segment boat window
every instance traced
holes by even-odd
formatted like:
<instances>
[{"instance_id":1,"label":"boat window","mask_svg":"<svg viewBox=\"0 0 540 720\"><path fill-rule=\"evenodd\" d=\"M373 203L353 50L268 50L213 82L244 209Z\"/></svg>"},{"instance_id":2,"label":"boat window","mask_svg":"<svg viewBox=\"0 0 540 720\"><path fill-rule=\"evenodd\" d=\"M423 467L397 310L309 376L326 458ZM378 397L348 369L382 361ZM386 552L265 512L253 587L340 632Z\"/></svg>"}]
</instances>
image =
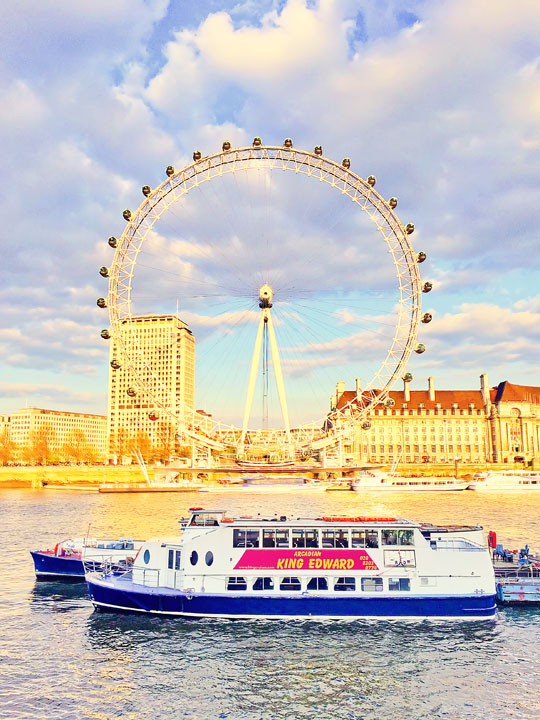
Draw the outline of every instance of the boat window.
<instances>
[{"instance_id":1,"label":"boat window","mask_svg":"<svg viewBox=\"0 0 540 720\"><path fill-rule=\"evenodd\" d=\"M398 545L414 545L414 531L409 529L410 530L398 530Z\"/></svg>"},{"instance_id":2,"label":"boat window","mask_svg":"<svg viewBox=\"0 0 540 720\"><path fill-rule=\"evenodd\" d=\"M300 581L298 577L284 577L281 581L280 586L280 590L289 591L297 591L301 590L301 585Z\"/></svg>"},{"instance_id":3,"label":"boat window","mask_svg":"<svg viewBox=\"0 0 540 720\"><path fill-rule=\"evenodd\" d=\"M349 533L348 529L340 529L335 532L335 539L336 547L341 548L349 548Z\"/></svg>"},{"instance_id":4,"label":"boat window","mask_svg":"<svg viewBox=\"0 0 540 720\"><path fill-rule=\"evenodd\" d=\"M190 524L192 526L218 526L219 524L217 517L213 514L198 513L193 515Z\"/></svg>"},{"instance_id":5,"label":"boat window","mask_svg":"<svg viewBox=\"0 0 540 720\"><path fill-rule=\"evenodd\" d=\"M273 578L269 577L260 577L256 578L253 584L253 591L271 590L275 589L274 588L274 583Z\"/></svg>"},{"instance_id":6,"label":"boat window","mask_svg":"<svg viewBox=\"0 0 540 720\"><path fill-rule=\"evenodd\" d=\"M228 577L227 582L227 590L234 590L238 591L243 590L247 590L247 584L245 578L240 576L231 576L233 577Z\"/></svg>"},{"instance_id":7,"label":"boat window","mask_svg":"<svg viewBox=\"0 0 540 720\"><path fill-rule=\"evenodd\" d=\"M175 570L179 570L180 569L181 551L177 550L176 552L175 550L175 563L174 568Z\"/></svg>"},{"instance_id":8,"label":"boat window","mask_svg":"<svg viewBox=\"0 0 540 720\"><path fill-rule=\"evenodd\" d=\"M173 569L174 565L174 550L170 549L168 552L168 567L169 569Z\"/></svg>"},{"instance_id":9,"label":"boat window","mask_svg":"<svg viewBox=\"0 0 540 720\"><path fill-rule=\"evenodd\" d=\"M410 578L389 578L389 591L410 591Z\"/></svg>"},{"instance_id":10,"label":"boat window","mask_svg":"<svg viewBox=\"0 0 540 720\"><path fill-rule=\"evenodd\" d=\"M355 577L338 577L335 583L334 588L335 591L353 591L356 589L355 582Z\"/></svg>"},{"instance_id":11,"label":"boat window","mask_svg":"<svg viewBox=\"0 0 540 720\"><path fill-rule=\"evenodd\" d=\"M381 592L383 589L383 578L362 578L361 583L362 591L369 592Z\"/></svg>"},{"instance_id":12,"label":"boat window","mask_svg":"<svg viewBox=\"0 0 540 720\"><path fill-rule=\"evenodd\" d=\"M398 534L398 530L388 529L382 529L382 545L397 545Z\"/></svg>"},{"instance_id":13,"label":"boat window","mask_svg":"<svg viewBox=\"0 0 540 720\"><path fill-rule=\"evenodd\" d=\"M143 559L145 564L148 564L150 560L150 552L147 548L144 553Z\"/></svg>"},{"instance_id":14,"label":"boat window","mask_svg":"<svg viewBox=\"0 0 540 720\"><path fill-rule=\"evenodd\" d=\"M233 547L237 548L241 547L246 548L250 548L259 547L259 530L243 529L234 529L233 534Z\"/></svg>"},{"instance_id":15,"label":"boat window","mask_svg":"<svg viewBox=\"0 0 540 720\"><path fill-rule=\"evenodd\" d=\"M369 529L366 531L367 541L367 548L379 548L379 534L378 530Z\"/></svg>"},{"instance_id":16,"label":"boat window","mask_svg":"<svg viewBox=\"0 0 540 720\"><path fill-rule=\"evenodd\" d=\"M276 547L283 548L289 548L289 529L277 529L275 535L276 533Z\"/></svg>"},{"instance_id":17,"label":"boat window","mask_svg":"<svg viewBox=\"0 0 540 720\"><path fill-rule=\"evenodd\" d=\"M366 534L365 530L359 530L353 529L351 532L351 547L354 548L358 548L358 547L362 548L366 546Z\"/></svg>"},{"instance_id":18,"label":"boat window","mask_svg":"<svg viewBox=\"0 0 540 720\"><path fill-rule=\"evenodd\" d=\"M263 547L274 548L276 545L276 535L275 530L271 529L263 529Z\"/></svg>"},{"instance_id":19,"label":"boat window","mask_svg":"<svg viewBox=\"0 0 540 720\"><path fill-rule=\"evenodd\" d=\"M415 558L415 550L384 550L384 563L386 567L416 567Z\"/></svg>"},{"instance_id":20,"label":"boat window","mask_svg":"<svg viewBox=\"0 0 540 720\"><path fill-rule=\"evenodd\" d=\"M190 557L190 561L192 565L196 565L198 561L198 555L197 551L193 550Z\"/></svg>"},{"instance_id":21,"label":"boat window","mask_svg":"<svg viewBox=\"0 0 540 720\"><path fill-rule=\"evenodd\" d=\"M214 557L212 551L207 551L206 555L205 556L205 561L207 565L208 566L212 566Z\"/></svg>"},{"instance_id":22,"label":"boat window","mask_svg":"<svg viewBox=\"0 0 540 720\"><path fill-rule=\"evenodd\" d=\"M327 578L323 577L314 577L309 580L307 586L307 590L328 590L328 583Z\"/></svg>"},{"instance_id":23,"label":"boat window","mask_svg":"<svg viewBox=\"0 0 540 720\"><path fill-rule=\"evenodd\" d=\"M335 530L322 530L322 541L321 546L324 548L331 548L335 547Z\"/></svg>"},{"instance_id":24,"label":"boat window","mask_svg":"<svg viewBox=\"0 0 540 720\"><path fill-rule=\"evenodd\" d=\"M305 531L301 529L292 529L291 534L292 532L292 547L295 548L302 547L306 547Z\"/></svg>"}]
</instances>

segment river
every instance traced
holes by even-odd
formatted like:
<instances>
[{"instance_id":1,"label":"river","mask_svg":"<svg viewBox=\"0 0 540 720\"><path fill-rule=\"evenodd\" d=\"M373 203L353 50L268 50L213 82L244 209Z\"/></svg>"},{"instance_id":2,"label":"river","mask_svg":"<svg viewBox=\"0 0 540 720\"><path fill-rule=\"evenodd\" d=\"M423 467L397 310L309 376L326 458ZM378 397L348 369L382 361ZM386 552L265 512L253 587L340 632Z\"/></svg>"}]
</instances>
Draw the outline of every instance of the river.
<instances>
[{"instance_id":1,"label":"river","mask_svg":"<svg viewBox=\"0 0 540 720\"><path fill-rule=\"evenodd\" d=\"M495 530L506 548L520 548L526 543L540 550L540 493L492 495L468 491L449 493L386 493L382 496L341 493L254 495L177 493L105 494L47 490L0 490L0 544L7 557L2 569L0 604L0 718L128 720L179 718L247 720L433 718L451 719L540 718L540 609L520 608L499 610L495 621L472 623L453 622L188 620L95 613L82 584L36 583L29 549L48 547L66 538L83 535L145 538L176 535L179 519L193 505L226 510L233 514L312 516L394 515L434 523L481 524L485 530Z\"/></svg>"}]
</instances>

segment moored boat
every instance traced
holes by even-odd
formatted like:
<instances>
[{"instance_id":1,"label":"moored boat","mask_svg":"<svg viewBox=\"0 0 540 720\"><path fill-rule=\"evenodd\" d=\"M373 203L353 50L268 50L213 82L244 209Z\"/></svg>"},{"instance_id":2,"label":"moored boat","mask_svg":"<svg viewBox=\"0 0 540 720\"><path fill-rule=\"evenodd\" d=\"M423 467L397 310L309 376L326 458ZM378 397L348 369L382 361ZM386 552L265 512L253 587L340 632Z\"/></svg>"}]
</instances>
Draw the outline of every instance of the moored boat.
<instances>
[{"instance_id":1,"label":"moored boat","mask_svg":"<svg viewBox=\"0 0 540 720\"><path fill-rule=\"evenodd\" d=\"M425 476L403 476L392 472L386 473L376 470L365 470L356 475L351 482L352 489L357 492L376 491L413 491L417 492L436 491L461 491L468 488L470 481L461 480L453 476L449 477Z\"/></svg>"},{"instance_id":2,"label":"moored boat","mask_svg":"<svg viewBox=\"0 0 540 720\"><path fill-rule=\"evenodd\" d=\"M37 580L63 580L84 581L85 572L84 561L91 563L96 569L100 569L104 562L111 563L117 567L125 567L134 560L143 542L121 538L117 540L100 540L85 538L63 540L50 549L30 551L34 562L36 576Z\"/></svg>"},{"instance_id":3,"label":"moored boat","mask_svg":"<svg viewBox=\"0 0 540 720\"><path fill-rule=\"evenodd\" d=\"M469 489L479 491L504 491L508 492L535 491L540 491L540 472L532 471L505 470L503 471L493 471L475 474L472 482L469 483Z\"/></svg>"},{"instance_id":4,"label":"moored boat","mask_svg":"<svg viewBox=\"0 0 540 720\"><path fill-rule=\"evenodd\" d=\"M247 475L240 478L229 484L209 485L198 488L198 492L210 492L221 493L225 492L258 493L279 493L303 491L310 492L325 491L328 487L329 483L312 480L306 477L294 475L267 475L258 474L254 475Z\"/></svg>"},{"instance_id":5,"label":"moored boat","mask_svg":"<svg viewBox=\"0 0 540 720\"><path fill-rule=\"evenodd\" d=\"M258 618L435 618L467 620L489 618L495 614L495 586L493 565L480 527L425 525L403 519L364 517L345 518L335 517L289 519L285 516L268 518L228 518L225 512L193 508L180 537L171 541L152 540L144 543L132 567L124 573L105 568L102 572L87 572L86 579L95 609L193 617Z\"/></svg>"}]
</instances>

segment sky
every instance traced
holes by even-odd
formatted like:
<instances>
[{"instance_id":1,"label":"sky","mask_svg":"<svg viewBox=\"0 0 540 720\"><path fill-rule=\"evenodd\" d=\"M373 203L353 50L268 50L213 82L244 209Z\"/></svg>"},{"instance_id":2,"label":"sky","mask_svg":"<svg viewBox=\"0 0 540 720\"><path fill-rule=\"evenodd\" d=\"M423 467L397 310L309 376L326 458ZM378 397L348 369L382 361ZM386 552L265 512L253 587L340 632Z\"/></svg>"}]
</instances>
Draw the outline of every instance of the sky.
<instances>
[{"instance_id":1,"label":"sky","mask_svg":"<svg viewBox=\"0 0 540 720\"><path fill-rule=\"evenodd\" d=\"M364 178L374 173L382 197L397 196L400 220L415 223L413 246L429 255L420 272L434 287L422 304L434 317L418 334L427 352L411 357L412 389L425 389L430 375L439 389L478 389L480 373L487 373L491 386L503 381L540 386L540 274L538 246L540 197L540 4L535 0L428 0L248 0L244 1L114 0L74 3L70 0L20 0L3 9L3 47L0 59L0 141L2 149L0 304L0 413L11 413L25 405L106 414L109 348L99 335L109 318L94 302L108 290L97 269L113 261L107 238L123 233L122 209L139 207L142 185L159 186L170 163L179 169L191 163L192 152L216 153L227 138L234 147L250 145L254 136L273 146L291 136L297 148L311 150L319 143L335 162L349 156L352 169ZM215 184L189 196L149 239L133 284L136 312L180 312L197 337L197 402L206 410L235 423L241 411L258 318L257 289L269 276L276 288L275 323L294 422L325 412L337 380L353 390L355 377L369 378L396 314L391 265L375 230L341 198L316 184L263 174Z\"/></svg>"}]
</instances>

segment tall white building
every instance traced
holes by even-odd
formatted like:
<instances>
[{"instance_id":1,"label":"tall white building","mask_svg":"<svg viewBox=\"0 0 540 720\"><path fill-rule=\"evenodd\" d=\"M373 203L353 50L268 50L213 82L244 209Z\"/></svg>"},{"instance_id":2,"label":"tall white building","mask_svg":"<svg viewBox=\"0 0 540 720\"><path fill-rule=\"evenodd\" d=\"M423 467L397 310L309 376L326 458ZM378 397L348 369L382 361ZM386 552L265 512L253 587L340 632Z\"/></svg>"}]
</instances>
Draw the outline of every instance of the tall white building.
<instances>
[{"instance_id":1,"label":"tall white building","mask_svg":"<svg viewBox=\"0 0 540 720\"><path fill-rule=\"evenodd\" d=\"M134 438L139 431L145 431L153 443L159 443L164 427L171 424L172 419L161 410L160 403L170 406L172 401L183 403L190 408L194 408L195 396L195 338L187 325L175 315L143 315L132 318L129 328L125 323L123 342L127 344L129 354L133 359L133 368L126 367L118 338L111 338L108 403L109 434L111 443L109 455L116 454L113 445L119 435ZM152 393L145 393L137 379L142 379L152 387Z\"/></svg>"}]
</instances>

